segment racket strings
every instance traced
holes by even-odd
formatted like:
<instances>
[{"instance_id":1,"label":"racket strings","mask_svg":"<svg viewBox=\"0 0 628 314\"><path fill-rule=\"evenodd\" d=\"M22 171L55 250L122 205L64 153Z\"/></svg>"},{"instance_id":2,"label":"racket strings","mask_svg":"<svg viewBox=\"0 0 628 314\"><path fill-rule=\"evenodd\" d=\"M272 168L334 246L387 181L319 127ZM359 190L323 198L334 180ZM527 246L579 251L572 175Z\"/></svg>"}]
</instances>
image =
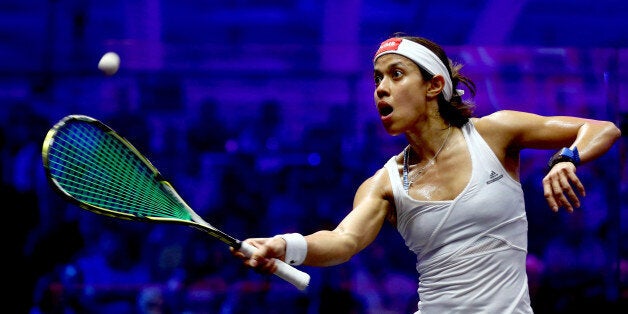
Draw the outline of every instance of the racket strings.
<instances>
[{"instance_id":1,"label":"racket strings","mask_svg":"<svg viewBox=\"0 0 628 314\"><path fill-rule=\"evenodd\" d=\"M145 178L151 175L146 173L146 170L137 166L137 162L133 163L129 162L119 162L122 161L137 161L129 158L123 158L121 161L118 157L120 153L124 154L124 151L119 148L112 145L111 140L107 138L103 138L105 143L98 147L112 147L112 150L105 150L95 156L99 157L96 163L106 165L106 169L111 169L118 168L116 175L111 176L104 172L101 176L109 179L103 182L109 182L112 189L118 193L116 196L124 200L131 200L138 204L144 204L159 200L155 198L149 199L144 196L152 194L158 187L152 182L145 180L138 180L130 175L133 173L141 172L140 178ZM131 191L141 191L143 193L131 194ZM130 185L123 189L118 188L125 185Z\"/></svg>"},{"instance_id":2,"label":"racket strings","mask_svg":"<svg viewBox=\"0 0 628 314\"><path fill-rule=\"evenodd\" d=\"M85 146L83 142L69 142L65 139L73 137L57 137L56 142L67 146L61 147L67 149L69 145L75 145L75 149L70 152L58 150L58 152L64 154L65 158L63 163L56 163L52 160L58 167L58 171L63 167L67 167L63 179L68 179L62 183L74 182L74 186L65 186L67 190L74 189L73 191L80 192L83 197L92 197L92 199L99 197L104 203L108 204L109 198L101 191L111 192L110 196L125 199L122 194L125 192L118 188L120 184L116 178L109 175L95 165L103 165L107 159L99 158L97 153L94 156L94 163L90 164L86 163L87 158L84 152L92 150L92 147ZM84 173L87 168L91 169L92 173ZM72 167L67 166L69 161L73 162L68 164ZM116 206L113 203L108 205ZM134 182L128 181L132 184ZM100 184L105 183L106 185Z\"/></svg>"},{"instance_id":3,"label":"racket strings","mask_svg":"<svg viewBox=\"0 0 628 314\"><path fill-rule=\"evenodd\" d=\"M91 124L76 122L65 126L57 131L52 146L49 150L49 167L53 176L66 192L78 199L97 207L138 216L150 216L173 217L188 219L189 217L178 201L163 191L161 182L157 181L154 172L128 147L112 134L106 133Z\"/></svg>"},{"instance_id":4,"label":"racket strings","mask_svg":"<svg viewBox=\"0 0 628 314\"><path fill-rule=\"evenodd\" d=\"M83 163L85 168L90 168L92 172L88 172L82 176L73 176L72 182L79 185L79 190L83 193L82 195L96 202L103 207L119 210L136 210L146 208L160 208L163 206L156 206L155 201L164 201L157 198L146 198L145 196L155 191L156 186L145 180L138 180L138 178L146 178L145 173L135 178L129 177L129 173L137 172L143 169L135 167L133 163L128 163L129 159L124 159L118 160L117 156L109 151L105 151L93 150L96 148L111 146L111 143L107 143L106 138L101 138L104 142L94 141L100 145L93 146L83 145L87 142L77 142L76 147L81 149L81 153L77 153L78 159L70 159L80 164ZM86 156L84 152L94 152L90 156ZM116 203L115 199L121 200ZM65 140L65 144L70 143ZM133 190L133 194L129 193Z\"/></svg>"},{"instance_id":5,"label":"racket strings","mask_svg":"<svg viewBox=\"0 0 628 314\"><path fill-rule=\"evenodd\" d=\"M105 158L100 158L98 154L94 154L92 159L86 159L84 151L75 154L80 158L71 158L72 154L66 154L67 158L63 161L72 161L74 166L78 165L81 171L70 168L73 171L67 171L67 175L61 183L73 183L73 186L65 186L66 190L75 192L85 200L106 208L113 208L117 210L124 210L128 207L135 208L147 203L143 195L146 195L146 187L141 187L145 182L134 180L130 180L126 174L130 169L125 169L124 164L117 163L115 166L120 168L117 172L121 174L121 177L112 176L110 172L104 171L107 169L112 169L112 160ZM124 182L129 190L144 192L138 193L133 197L121 187ZM78 143L75 147L90 151L92 147L85 146ZM94 162L90 165L84 161L90 160ZM91 172L84 172L89 168ZM71 142L64 141L66 145ZM112 201L115 199L119 200L118 202ZM107 166L104 170L102 165ZM65 165L60 163L57 165Z\"/></svg>"},{"instance_id":6,"label":"racket strings","mask_svg":"<svg viewBox=\"0 0 628 314\"><path fill-rule=\"evenodd\" d=\"M118 160L117 156L108 150L101 151L97 150L93 154L95 164L93 164L95 170L93 178L97 182L102 182L108 185L96 184L101 191L111 192L110 195L99 194L105 196L104 200L110 202L111 198L115 198L120 199L128 205L132 207L137 207L143 204L155 206L143 196L148 195L153 191L149 190L155 186L151 187L147 181L129 177L129 173L137 172L142 169L137 169L132 163L119 161L129 161L129 159ZM100 138L103 140L102 145L97 145L96 148L111 147L111 143L107 143L107 138ZM90 152L92 147L87 147L83 145L80 147ZM142 192L134 195L130 195L130 191ZM103 171L112 169L116 170L113 176L111 171ZM126 185L126 189L122 189L123 184ZM158 201L154 197L152 201ZM94 191L98 193L99 189Z\"/></svg>"},{"instance_id":7,"label":"racket strings","mask_svg":"<svg viewBox=\"0 0 628 314\"><path fill-rule=\"evenodd\" d=\"M75 184L72 188L82 192L84 197L90 196L94 197L99 196L106 204L109 200L106 196L117 197L127 201L129 199L124 196L125 191L120 188L122 182L126 182L134 188L139 188L138 183L142 183L137 180L128 181L128 179L123 181L118 177L112 176L104 171L107 169L112 169L112 165L111 159L101 158L101 154L95 153L91 156L86 156L85 152L94 152L94 145L88 146L85 141L76 141L70 142L66 139L71 139L75 138L76 134L68 133L67 137L60 136L56 138L57 143L61 142L64 146L60 148L68 149L73 144L73 150L57 150L65 156L64 162L73 161L69 165L74 167L69 167L64 163L57 163L58 167L67 167L65 180L66 179ZM126 173L129 169L121 168L119 172L123 177L127 177ZM125 166L119 163L114 166ZM112 193L108 195L102 192L109 192ZM91 172L84 172L89 168ZM135 200L141 201L141 197ZM70 185L65 187L69 189ZM92 161L90 165L89 161ZM76 168L81 170L80 172Z\"/></svg>"}]
</instances>

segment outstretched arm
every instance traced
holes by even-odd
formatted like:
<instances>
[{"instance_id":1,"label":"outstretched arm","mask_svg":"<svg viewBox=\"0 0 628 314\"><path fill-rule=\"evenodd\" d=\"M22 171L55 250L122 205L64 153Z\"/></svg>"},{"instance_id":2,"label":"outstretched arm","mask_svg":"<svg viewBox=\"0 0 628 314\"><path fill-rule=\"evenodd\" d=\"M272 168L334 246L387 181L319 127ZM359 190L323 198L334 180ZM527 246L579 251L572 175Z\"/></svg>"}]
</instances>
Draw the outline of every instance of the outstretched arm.
<instances>
[{"instance_id":1,"label":"outstretched arm","mask_svg":"<svg viewBox=\"0 0 628 314\"><path fill-rule=\"evenodd\" d=\"M392 210L392 206L386 195L391 192L388 176L385 170L381 169L372 177L366 180L358 189L354 199L353 208L334 230L323 230L304 236L307 243L307 254L302 265L315 266L331 266L345 262L367 246L375 239L387 217ZM284 261L286 252L286 241L280 237L258 238L245 240L258 248L258 252L248 258L236 251L232 251L235 256L241 258L247 266L251 267L262 273L272 273L277 269L272 261L273 257Z\"/></svg>"}]
</instances>

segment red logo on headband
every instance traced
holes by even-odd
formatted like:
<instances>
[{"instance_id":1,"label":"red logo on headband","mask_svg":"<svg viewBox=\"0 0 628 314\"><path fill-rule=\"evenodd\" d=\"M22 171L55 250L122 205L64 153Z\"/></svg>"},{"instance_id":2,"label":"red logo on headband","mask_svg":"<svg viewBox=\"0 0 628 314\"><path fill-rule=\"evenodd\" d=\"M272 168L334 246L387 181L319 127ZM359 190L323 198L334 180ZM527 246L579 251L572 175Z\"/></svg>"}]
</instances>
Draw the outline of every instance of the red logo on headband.
<instances>
[{"instance_id":1,"label":"red logo on headband","mask_svg":"<svg viewBox=\"0 0 628 314\"><path fill-rule=\"evenodd\" d=\"M381 43L381 44L375 55L376 56L384 52L397 50L402 40L402 38L391 38Z\"/></svg>"}]
</instances>

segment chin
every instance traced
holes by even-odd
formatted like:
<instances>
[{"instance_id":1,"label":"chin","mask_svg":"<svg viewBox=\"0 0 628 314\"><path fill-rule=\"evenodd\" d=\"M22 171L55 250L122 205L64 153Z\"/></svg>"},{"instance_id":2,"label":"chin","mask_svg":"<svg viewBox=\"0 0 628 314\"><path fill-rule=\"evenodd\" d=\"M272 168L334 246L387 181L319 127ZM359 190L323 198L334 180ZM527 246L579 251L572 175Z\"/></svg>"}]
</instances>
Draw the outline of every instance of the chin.
<instances>
[{"instance_id":1,"label":"chin","mask_svg":"<svg viewBox=\"0 0 628 314\"><path fill-rule=\"evenodd\" d=\"M397 136L403 133L402 131L396 129L389 126L384 125L384 130L385 128L386 133L392 136Z\"/></svg>"}]
</instances>

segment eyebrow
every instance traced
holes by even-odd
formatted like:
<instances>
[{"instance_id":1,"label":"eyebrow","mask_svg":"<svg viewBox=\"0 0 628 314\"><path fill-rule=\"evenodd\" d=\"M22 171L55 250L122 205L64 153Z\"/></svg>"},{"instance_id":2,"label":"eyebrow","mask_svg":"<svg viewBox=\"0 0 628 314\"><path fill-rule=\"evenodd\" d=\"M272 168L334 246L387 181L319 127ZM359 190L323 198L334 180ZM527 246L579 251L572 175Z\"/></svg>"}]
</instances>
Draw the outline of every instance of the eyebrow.
<instances>
[{"instance_id":1,"label":"eyebrow","mask_svg":"<svg viewBox=\"0 0 628 314\"><path fill-rule=\"evenodd\" d=\"M379 73L384 72L392 68L403 67L407 67L408 65L402 61L395 61L391 63L390 63L384 67L383 71L382 70L378 70L375 66L373 70L375 73ZM412 63L412 61L407 61L410 63Z\"/></svg>"}]
</instances>

